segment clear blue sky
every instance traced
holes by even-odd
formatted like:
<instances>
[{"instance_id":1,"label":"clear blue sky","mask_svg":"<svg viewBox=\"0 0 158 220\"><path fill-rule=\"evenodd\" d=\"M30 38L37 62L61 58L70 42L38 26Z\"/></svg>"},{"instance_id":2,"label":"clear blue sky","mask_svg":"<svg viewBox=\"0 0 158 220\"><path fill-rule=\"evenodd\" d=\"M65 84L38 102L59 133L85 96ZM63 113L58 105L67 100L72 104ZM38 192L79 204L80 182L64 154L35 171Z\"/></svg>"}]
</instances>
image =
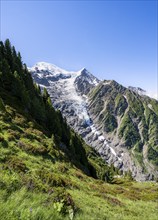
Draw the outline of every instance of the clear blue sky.
<instances>
[{"instance_id":1,"label":"clear blue sky","mask_svg":"<svg viewBox=\"0 0 158 220\"><path fill-rule=\"evenodd\" d=\"M39 61L44 61L52 63L62 68L69 70L78 70L85 67L92 73L101 79L113 79L126 86L130 85L139 86L151 93L156 94L158 90L157 63L158 56L157 45L158 38L157 33L157 10L158 4L156 0L132 1L128 0L122 1L47 1L15 1L1 0L1 41L9 38L11 42L21 54L24 62L30 67Z\"/></svg>"}]
</instances>

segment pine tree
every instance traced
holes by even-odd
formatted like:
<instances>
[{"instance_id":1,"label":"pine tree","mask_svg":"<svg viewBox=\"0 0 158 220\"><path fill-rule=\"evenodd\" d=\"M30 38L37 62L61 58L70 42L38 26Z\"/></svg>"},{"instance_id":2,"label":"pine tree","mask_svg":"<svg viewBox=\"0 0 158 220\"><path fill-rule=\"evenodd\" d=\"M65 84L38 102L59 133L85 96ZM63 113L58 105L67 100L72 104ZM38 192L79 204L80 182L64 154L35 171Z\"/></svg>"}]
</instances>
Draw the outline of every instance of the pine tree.
<instances>
[{"instance_id":1,"label":"pine tree","mask_svg":"<svg viewBox=\"0 0 158 220\"><path fill-rule=\"evenodd\" d=\"M11 91L12 86L13 76L11 72L10 67L6 59L2 59L2 61L0 63L0 73L1 71L0 78L1 86L6 89L6 90Z\"/></svg>"},{"instance_id":2,"label":"pine tree","mask_svg":"<svg viewBox=\"0 0 158 220\"><path fill-rule=\"evenodd\" d=\"M13 69L13 65L12 52L11 44L9 40L10 39L7 39L4 44L5 46L5 57L8 62L8 63L12 72Z\"/></svg>"},{"instance_id":3,"label":"pine tree","mask_svg":"<svg viewBox=\"0 0 158 220\"><path fill-rule=\"evenodd\" d=\"M43 93L43 99L46 104L46 102L49 96L48 92L46 88L44 88Z\"/></svg>"},{"instance_id":4,"label":"pine tree","mask_svg":"<svg viewBox=\"0 0 158 220\"><path fill-rule=\"evenodd\" d=\"M5 49L4 45L2 41L0 41L0 62L1 62L3 58L4 60Z\"/></svg>"}]
</instances>

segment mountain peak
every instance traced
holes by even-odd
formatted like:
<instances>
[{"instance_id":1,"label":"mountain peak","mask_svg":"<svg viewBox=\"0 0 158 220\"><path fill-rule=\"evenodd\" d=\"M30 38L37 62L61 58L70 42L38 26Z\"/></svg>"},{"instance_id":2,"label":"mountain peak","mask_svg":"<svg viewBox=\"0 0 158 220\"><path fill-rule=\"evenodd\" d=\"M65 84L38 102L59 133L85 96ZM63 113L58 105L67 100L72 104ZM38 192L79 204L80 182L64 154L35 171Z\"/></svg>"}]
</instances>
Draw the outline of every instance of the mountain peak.
<instances>
[{"instance_id":1,"label":"mountain peak","mask_svg":"<svg viewBox=\"0 0 158 220\"><path fill-rule=\"evenodd\" d=\"M83 75L92 76L92 75L85 67L80 70L80 74Z\"/></svg>"},{"instance_id":2,"label":"mountain peak","mask_svg":"<svg viewBox=\"0 0 158 220\"><path fill-rule=\"evenodd\" d=\"M80 72L84 72L88 70L84 67L80 70Z\"/></svg>"},{"instance_id":3,"label":"mountain peak","mask_svg":"<svg viewBox=\"0 0 158 220\"><path fill-rule=\"evenodd\" d=\"M43 62L38 62L32 67L28 69L32 72L36 71L35 72L37 71L42 72L42 71L47 72L49 72L55 74L59 74L61 73L66 74L69 72L53 64L45 62L41 61Z\"/></svg>"},{"instance_id":4,"label":"mountain peak","mask_svg":"<svg viewBox=\"0 0 158 220\"><path fill-rule=\"evenodd\" d=\"M84 67L85 68L83 68L79 71L80 73L80 77L85 77L83 78L89 81L89 83L96 85L98 84L100 80L98 79L92 74Z\"/></svg>"}]
</instances>

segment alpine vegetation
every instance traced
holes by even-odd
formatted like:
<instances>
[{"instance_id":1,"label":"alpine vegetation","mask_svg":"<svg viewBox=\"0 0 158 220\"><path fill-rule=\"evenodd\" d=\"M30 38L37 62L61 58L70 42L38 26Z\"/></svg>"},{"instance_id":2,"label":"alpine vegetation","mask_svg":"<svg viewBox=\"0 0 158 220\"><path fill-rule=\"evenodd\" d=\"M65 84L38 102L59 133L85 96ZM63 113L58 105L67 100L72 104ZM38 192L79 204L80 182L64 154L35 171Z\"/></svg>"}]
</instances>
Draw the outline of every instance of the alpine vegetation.
<instances>
[{"instance_id":1,"label":"alpine vegetation","mask_svg":"<svg viewBox=\"0 0 158 220\"><path fill-rule=\"evenodd\" d=\"M140 174L155 170L153 178L156 178L157 154L157 141L156 137L157 131L157 102L147 97L142 97L113 82L101 82L85 69L75 72L68 72L49 64L40 63L30 70L23 62L21 56L7 38L6 42L0 42L0 215L2 220L69 220L82 220L86 219L95 220L103 219L140 220L146 219L151 220L157 219L158 186L156 182L152 181L141 183L133 181L134 172L124 165L124 150L121 155L119 147L128 151L129 165L133 159L134 167L140 166L142 160L144 164L144 169ZM101 102L98 104L99 96ZM120 91L118 95L116 91Z\"/></svg>"}]
</instances>

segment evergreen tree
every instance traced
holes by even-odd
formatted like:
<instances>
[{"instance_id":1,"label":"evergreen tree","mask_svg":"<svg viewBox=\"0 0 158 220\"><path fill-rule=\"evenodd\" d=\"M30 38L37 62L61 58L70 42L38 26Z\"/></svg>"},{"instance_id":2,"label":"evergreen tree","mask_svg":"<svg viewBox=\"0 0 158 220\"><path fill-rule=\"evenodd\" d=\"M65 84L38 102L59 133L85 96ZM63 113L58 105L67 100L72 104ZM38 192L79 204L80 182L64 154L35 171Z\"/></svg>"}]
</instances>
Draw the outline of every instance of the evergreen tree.
<instances>
[{"instance_id":1,"label":"evergreen tree","mask_svg":"<svg viewBox=\"0 0 158 220\"><path fill-rule=\"evenodd\" d=\"M7 41L6 39L4 46L5 44L5 57L7 60L10 67L11 71L13 70L13 66L12 51L11 44L8 38Z\"/></svg>"},{"instance_id":2,"label":"evergreen tree","mask_svg":"<svg viewBox=\"0 0 158 220\"><path fill-rule=\"evenodd\" d=\"M46 104L46 102L49 96L48 92L46 88L44 88L43 93L43 99Z\"/></svg>"},{"instance_id":3,"label":"evergreen tree","mask_svg":"<svg viewBox=\"0 0 158 220\"><path fill-rule=\"evenodd\" d=\"M10 67L6 59L2 59L2 61L0 63L0 73L1 71L0 78L1 86L6 89L6 90L11 91L12 84L13 78L13 76L11 72Z\"/></svg>"},{"instance_id":4,"label":"evergreen tree","mask_svg":"<svg viewBox=\"0 0 158 220\"><path fill-rule=\"evenodd\" d=\"M0 63L4 57L5 49L4 45L2 41L0 41Z\"/></svg>"}]
</instances>

